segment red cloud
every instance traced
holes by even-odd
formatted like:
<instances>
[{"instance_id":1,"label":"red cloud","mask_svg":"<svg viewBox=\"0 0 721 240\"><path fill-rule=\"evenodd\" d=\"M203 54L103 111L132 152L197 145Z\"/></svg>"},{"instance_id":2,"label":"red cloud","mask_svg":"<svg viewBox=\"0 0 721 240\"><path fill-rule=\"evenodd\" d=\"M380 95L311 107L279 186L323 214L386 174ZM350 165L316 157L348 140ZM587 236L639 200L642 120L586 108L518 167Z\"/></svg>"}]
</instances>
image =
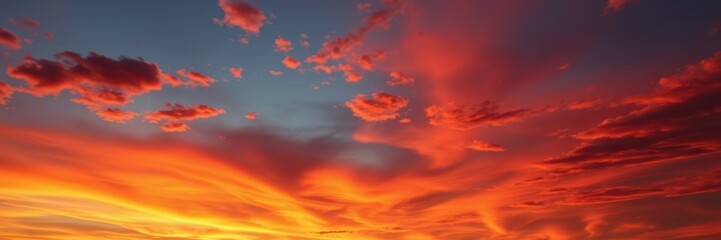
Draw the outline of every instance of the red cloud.
<instances>
[{"instance_id":1,"label":"red cloud","mask_svg":"<svg viewBox=\"0 0 721 240\"><path fill-rule=\"evenodd\" d=\"M229 67L229 71L235 78L240 79L242 78L243 71L244 69L240 67L236 68L231 67L230 69Z\"/></svg>"},{"instance_id":2,"label":"red cloud","mask_svg":"<svg viewBox=\"0 0 721 240\"><path fill-rule=\"evenodd\" d=\"M358 63L361 68L367 71L371 71L373 68L373 63L378 60L383 58L386 54L382 51L377 51L372 54L366 55L361 56L358 60Z\"/></svg>"},{"instance_id":3,"label":"red cloud","mask_svg":"<svg viewBox=\"0 0 721 240\"><path fill-rule=\"evenodd\" d=\"M301 62L294 58L290 56L286 56L282 62L287 68L293 69L297 69L301 64Z\"/></svg>"},{"instance_id":4,"label":"red cloud","mask_svg":"<svg viewBox=\"0 0 721 240\"><path fill-rule=\"evenodd\" d=\"M619 11L625 7L629 4L635 1L636 0L608 0L606 8L604 9L604 13L607 14Z\"/></svg>"},{"instance_id":5,"label":"red cloud","mask_svg":"<svg viewBox=\"0 0 721 240\"><path fill-rule=\"evenodd\" d=\"M186 106L179 104L169 104L169 103L165 105L171 109L167 110L160 110L146 114L144 118L152 123L157 123L160 121L167 121L171 122L180 121L192 121L196 119L202 119L214 117L221 114L225 113L225 109L217 109L206 105L202 105Z\"/></svg>"},{"instance_id":6,"label":"red cloud","mask_svg":"<svg viewBox=\"0 0 721 240\"><path fill-rule=\"evenodd\" d=\"M269 70L269 73L274 76L279 76L284 74L284 72L280 71L273 70Z\"/></svg>"},{"instance_id":7,"label":"red cloud","mask_svg":"<svg viewBox=\"0 0 721 240\"><path fill-rule=\"evenodd\" d=\"M96 112L96 114L102 118L104 120L111 122L121 123L125 123L130 120L131 120L137 116L137 113L129 111L122 111L121 109L117 108L107 108Z\"/></svg>"},{"instance_id":8,"label":"red cloud","mask_svg":"<svg viewBox=\"0 0 721 240\"><path fill-rule=\"evenodd\" d=\"M20 39L13 33L3 28L0 28L0 45L3 45L8 48L13 49L20 49L21 47L20 43Z\"/></svg>"},{"instance_id":9,"label":"red cloud","mask_svg":"<svg viewBox=\"0 0 721 240\"><path fill-rule=\"evenodd\" d=\"M639 105L643 108L618 117L606 119L601 124L575 135L579 139L586 140L580 146L561 157L544 161L541 165L562 172L573 172L634 165L678 159L685 159L705 154L716 153L721 151L721 118L721 80L721 52L696 64L687 66L684 71L677 74L661 78L659 82L660 87L652 93L625 99L622 103Z\"/></svg>"},{"instance_id":10,"label":"red cloud","mask_svg":"<svg viewBox=\"0 0 721 240\"><path fill-rule=\"evenodd\" d=\"M27 18L23 18L19 20L16 20L12 18L10 18L9 21L16 26L21 27L22 27L34 30L38 28L40 24L38 20Z\"/></svg>"},{"instance_id":11,"label":"red cloud","mask_svg":"<svg viewBox=\"0 0 721 240\"><path fill-rule=\"evenodd\" d=\"M45 32L44 36L47 41L51 41L55 38L54 37L53 33L49 32Z\"/></svg>"},{"instance_id":12,"label":"red cloud","mask_svg":"<svg viewBox=\"0 0 721 240\"><path fill-rule=\"evenodd\" d=\"M215 81L214 79L210 77L197 72L192 71L188 71L184 69L181 69L176 71L177 74L184 78L188 79L189 81L185 83L186 85L195 86L209 87L209 85Z\"/></svg>"},{"instance_id":13,"label":"red cloud","mask_svg":"<svg viewBox=\"0 0 721 240\"><path fill-rule=\"evenodd\" d=\"M373 93L371 98L364 94L357 94L354 99L350 101L346 101L345 105L353 111L353 115L367 121L381 121L395 119L401 115L397 112L408 104L409 100L399 96L395 96L384 92L376 92L378 93Z\"/></svg>"},{"instance_id":14,"label":"red cloud","mask_svg":"<svg viewBox=\"0 0 721 240\"><path fill-rule=\"evenodd\" d=\"M345 76L346 82L356 82L361 81L363 77L360 73L356 72L352 66L347 64L338 64L337 69L343 72Z\"/></svg>"},{"instance_id":15,"label":"red cloud","mask_svg":"<svg viewBox=\"0 0 721 240\"><path fill-rule=\"evenodd\" d=\"M19 87L18 90L40 97L50 95L56 95L65 90L70 91L80 96L72 101L84 105L92 111L99 111L103 105L112 105L121 106L129 103L132 96L141 95L149 91L161 89L163 74L156 64L146 62L142 59L133 59L125 57L121 57L117 60L95 53L90 53L86 58L75 52L63 52L55 55L56 60L36 59L31 56L26 56L22 64L18 66L8 66L7 71L8 76L26 81L27 87Z\"/></svg>"},{"instance_id":16,"label":"red cloud","mask_svg":"<svg viewBox=\"0 0 721 240\"><path fill-rule=\"evenodd\" d=\"M577 110L594 108L595 107L602 103L603 103L603 99L593 98L595 99L586 99L569 103L567 107L570 110Z\"/></svg>"},{"instance_id":17,"label":"red cloud","mask_svg":"<svg viewBox=\"0 0 721 240\"><path fill-rule=\"evenodd\" d=\"M430 125L445 126L452 129L463 130L475 128L483 126L500 126L512 122L518 121L532 113L529 109L522 109L506 112L500 112L496 102L486 101L479 104L461 104L451 103L438 106L432 105L425 109L426 115L430 120Z\"/></svg>"},{"instance_id":18,"label":"red cloud","mask_svg":"<svg viewBox=\"0 0 721 240\"><path fill-rule=\"evenodd\" d=\"M161 130L164 132L184 132L190 129L190 128L187 124L180 122L167 122L161 125Z\"/></svg>"},{"instance_id":19,"label":"red cloud","mask_svg":"<svg viewBox=\"0 0 721 240\"><path fill-rule=\"evenodd\" d=\"M11 86L4 82L0 82L0 105L4 105L7 104L8 100L11 99L13 92L14 91Z\"/></svg>"},{"instance_id":20,"label":"red cloud","mask_svg":"<svg viewBox=\"0 0 721 240\"><path fill-rule=\"evenodd\" d=\"M414 79L407 76L399 72L390 72L390 74L391 80L390 80L385 83L389 86L410 85L414 83L415 81Z\"/></svg>"},{"instance_id":21,"label":"red cloud","mask_svg":"<svg viewBox=\"0 0 721 240\"><path fill-rule=\"evenodd\" d=\"M250 120L254 120L261 114L257 112L251 112L245 115L246 120L247 119Z\"/></svg>"},{"instance_id":22,"label":"red cloud","mask_svg":"<svg viewBox=\"0 0 721 240\"><path fill-rule=\"evenodd\" d=\"M275 39L275 51L280 52L288 52L292 50L292 42L289 40L287 40L279 36L279 37Z\"/></svg>"},{"instance_id":23,"label":"red cloud","mask_svg":"<svg viewBox=\"0 0 721 240\"><path fill-rule=\"evenodd\" d=\"M502 145L491 143L485 142L477 140L472 140L474 141L470 144L466 146L467 148L475 151L488 152L502 152L506 150L501 146Z\"/></svg>"},{"instance_id":24,"label":"red cloud","mask_svg":"<svg viewBox=\"0 0 721 240\"><path fill-rule=\"evenodd\" d=\"M218 3L225 14L223 20L214 19L215 23L238 27L252 34L258 34L266 18L263 12L242 0L219 0Z\"/></svg>"},{"instance_id":25,"label":"red cloud","mask_svg":"<svg viewBox=\"0 0 721 240\"><path fill-rule=\"evenodd\" d=\"M309 63L315 63L321 65L325 64L329 60L333 60L341 58L355 46L361 43L369 32L377 28L381 28L385 29L389 27L389 22L397 13L400 9L400 3L396 1L388 1L388 9L384 9L373 12L364 21L364 25L348 33L347 35L330 40L323 43L320 50L314 55L308 57L305 61Z\"/></svg>"}]
</instances>

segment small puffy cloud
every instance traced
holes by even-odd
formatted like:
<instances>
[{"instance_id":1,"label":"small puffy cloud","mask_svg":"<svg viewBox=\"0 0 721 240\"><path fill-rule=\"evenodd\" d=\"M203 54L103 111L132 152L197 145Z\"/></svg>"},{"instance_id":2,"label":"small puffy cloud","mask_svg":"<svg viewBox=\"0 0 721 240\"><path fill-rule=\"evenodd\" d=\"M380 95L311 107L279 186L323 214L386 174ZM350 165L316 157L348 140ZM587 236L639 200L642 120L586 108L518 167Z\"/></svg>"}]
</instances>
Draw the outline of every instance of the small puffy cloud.
<instances>
[{"instance_id":1,"label":"small puffy cloud","mask_svg":"<svg viewBox=\"0 0 721 240\"><path fill-rule=\"evenodd\" d=\"M486 101L479 104L462 104L450 103L442 105L431 105L425 109L426 115L430 120L430 125L441 126L445 126L452 129L463 130L475 128L483 126L500 126L512 122L518 121L532 113L532 111L525 109L521 109L505 112L500 112L496 102Z\"/></svg>"},{"instance_id":2,"label":"small puffy cloud","mask_svg":"<svg viewBox=\"0 0 721 240\"><path fill-rule=\"evenodd\" d=\"M467 148L475 151L486 152L502 152L506 150L501 146L501 145L477 140L473 140L471 143L466 146Z\"/></svg>"},{"instance_id":3,"label":"small puffy cloud","mask_svg":"<svg viewBox=\"0 0 721 240\"><path fill-rule=\"evenodd\" d=\"M275 70L269 70L269 73L274 76L279 76L284 74L284 72Z\"/></svg>"},{"instance_id":4,"label":"small puffy cloud","mask_svg":"<svg viewBox=\"0 0 721 240\"><path fill-rule=\"evenodd\" d=\"M382 92L372 93L370 97L364 94L357 94L354 99L345 102L345 105L352 111L353 115L367 121L381 121L395 119L401 115L397 112L408 105L409 100L405 98Z\"/></svg>"},{"instance_id":5,"label":"small puffy cloud","mask_svg":"<svg viewBox=\"0 0 721 240\"><path fill-rule=\"evenodd\" d=\"M35 30L39 27L40 24L38 20L27 18L22 18L18 20L11 18L8 20L14 25L18 27L21 27L30 29Z\"/></svg>"},{"instance_id":6,"label":"small puffy cloud","mask_svg":"<svg viewBox=\"0 0 721 240\"><path fill-rule=\"evenodd\" d=\"M179 104L173 104L167 103L166 107L170 109L164 110L159 110L145 114L144 119L156 124L164 122L161 126L161 130L168 132L184 132L190 128L183 122L192 121L199 119L211 118L225 113L225 110L211 107L206 105L200 105L186 106Z\"/></svg>"},{"instance_id":7,"label":"small puffy cloud","mask_svg":"<svg viewBox=\"0 0 721 240\"><path fill-rule=\"evenodd\" d=\"M304 47L304 48L308 48L310 46L310 42L308 40L308 35L304 34L301 34L301 39L302 39L300 43L300 45Z\"/></svg>"},{"instance_id":8,"label":"small puffy cloud","mask_svg":"<svg viewBox=\"0 0 721 240\"><path fill-rule=\"evenodd\" d=\"M188 71L184 69L181 69L176 71L177 74L186 79L190 81L185 82L185 85L194 86L210 87L208 86L215 81L214 79L210 77L200 73L192 71Z\"/></svg>"},{"instance_id":9,"label":"small puffy cloud","mask_svg":"<svg viewBox=\"0 0 721 240\"><path fill-rule=\"evenodd\" d=\"M13 92L14 91L12 87L6 83L4 82L0 82L0 105L4 105L7 104L8 100L11 99Z\"/></svg>"},{"instance_id":10,"label":"small puffy cloud","mask_svg":"<svg viewBox=\"0 0 721 240\"><path fill-rule=\"evenodd\" d=\"M604 9L604 13L607 14L617 12L621 10L631 3L637 1L635 0L608 0L606 8Z\"/></svg>"},{"instance_id":11,"label":"small puffy cloud","mask_svg":"<svg viewBox=\"0 0 721 240\"><path fill-rule=\"evenodd\" d=\"M21 47L20 43L20 39L13 33L3 28L0 28L0 45L2 45L6 47L6 48L15 49L20 49Z\"/></svg>"},{"instance_id":12,"label":"small puffy cloud","mask_svg":"<svg viewBox=\"0 0 721 240\"><path fill-rule=\"evenodd\" d=\"M52 41L54 38L54 34L51 32L46 32L45 31L44 36L47 41Z\"/></svg>"},{"instance_id":13,"label":"small puffy cloud","mask_svg":"<svg viewBox=\"0 0 721 240\"><path fill-rule=\"evenodd\" d=\"M251 5L242 0L219 0L218 3L221 8L224 12L224 17L222 20L218 19L213 19L216 23L240 28L251 34L258 34L265 21L266 17L263 12L254 6Z\"/></svg>"},{"instance_id":14,"label":"small puffy cloud","mask_svg":"<svg viewBox=\"0 0 721 240\"><path fill-rule=\"evenodd\" d=\"M246 120L247 119L250 120L254 120L261 114L258 112L251 112L245 115Z\"/></svg>"},{"instance_id":15,"label":"small puffy cloud","mask_svg":"<svg viewBox=\"0 0 721 240\"><path fill-rule=\"evenodd\" d=\"M282 62L287 68L292 69L297 69L301 64L301 62L294 58L290 56L286 56Z\"/></svg>"},{"instance_id":16,"label":"small puffy cloud","mask_svg":"<svg viewBox=\"0 0 721 240\"><path fill-rule=\"evenodd\" d=\"M95 113L104 120L110 122L121 123L125 123L130 120L131 120L137 116L138 114L134 112L128 111L124 111L118 108L106 108L95 112Z\"/></svg>"},{"instance_id":17,"label":"small puffy cloud","mask_svg":"<svg viewBox=\"0 0 721 240\"><path fill-rule=\"evenodd\" d=\"M187 124L180 122L166 122L161 125L161 130L164 132L184 132L190 129L190 128Z\"/></svg>"},{"instance_id":18,"label":"small puffy cloud","mask_svg":"<svg viewBox=\"0 0 721 240\"><path fill-rule=\"evenodd\" d=\"M288 52L292 50L292 43L291 41L279 36L279 37L275 39L275 51L280 52Z\"/></svg>"},{"instance_id":19,"label":"small puffy cloud","mask_svg":"<svg viewBox=\"0 0 721 240\"><path fill-rule=\"evenodd\" d=\"M346 82L351 82L349 83L357 82L363 79L363 75L362 75L356 71L354 69L351 65L347 64L338 64L337 68L335 69L342 71L345 77Z\"/></svg>"},{"instance_id":20,"label":"small puffy cloud","mask_svg":"<svg viewBox=\"0 0 721 240\"><path fill-rule=\"evenodd\" d=\"M241 79L244 69L242 67L238 67L236 68L233 67L229 68L229 70L230 74L231 73L234 78Z\"/></svg>"},{"instance_id":21,"label":"small puffy cloud","mask_svg":"<svg viewBox=\"0 0 721 240\"><path fill-rule=\"evenodd\" d=\"M393 72L390 73L391 80L390 80L385 83L389 86L395 86L410 85L414 83L415 81L414 79L407 76L399 72Z\"/></svg>"},{"instance_id":22,"label":"small puffy cloud","mask_svg":"<svg viewBox=\"0 0 721 240\"><path fill-rule=\"evenodd\" d=\"M186 106L179 104L171 104L169 103L165 105L170 109L164 110L158 110L154 112L147 113L144 118L152 123L157 123L161 121L167 121L171 122L182 121L192 121L198 119L202 119L214 117L221 114L225 113L225 109L219 109L215 108L205 105L200 105Z\"/></svg>"}]
</instances>

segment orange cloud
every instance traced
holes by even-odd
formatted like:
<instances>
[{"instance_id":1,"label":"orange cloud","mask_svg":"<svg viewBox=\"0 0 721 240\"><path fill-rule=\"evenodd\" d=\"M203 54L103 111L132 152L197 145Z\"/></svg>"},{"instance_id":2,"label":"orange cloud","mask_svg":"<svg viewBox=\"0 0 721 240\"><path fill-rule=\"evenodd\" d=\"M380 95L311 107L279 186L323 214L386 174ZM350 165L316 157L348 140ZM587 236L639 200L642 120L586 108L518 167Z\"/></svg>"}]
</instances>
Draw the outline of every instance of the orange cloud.
<instances>
[{"instance_id":1,"label":"orange cloud","mask_svg":"<svg viewBox=\"0 0 721 240\"><path fill-rule=\"evenodd\" d=\"M284 74L284 72L275 70L269 70L269 73L273 76L280 76Z\"/></svg>"},{"instance_id":2,"label":"orange cloud","mask_svg":"<svg viewBox=\"0 0 721 240\"><path fill-rule=\"evenodd\" d=\"M229 72L232 74L234 78L241 79L242 77L243 71L244 69L240 67L234 68L235 67L231 67L230 69L229 67Z\"/></svg>"},{"instance_id":3,"label":"orange cloud","mask_svg":"<svg viewBox=\"0 0 721 240\"><path fill-rule=\"evenodd\" d=\"M401 115L397 112L402 108L403 108L408 104L409 100L399 96L397 96L382 92L372 93L371 98L364 94L357 94L354 99L350 101L346 101L345 105L350 108L354 116L358 117L366 121L381 121L395 119Z\"/></svg>"},{"instance_id":4,"label":"orange cloud","mask_svg":"<svg viewBox=\"0 0 721 240\"><path fill-rule=\"evenodd\" d=\"M292 42L279 36L279 37L275 39L275 51L280 52L288 52L292 50Z\"/></svg>"},{"instance_id":5,"label":"orange cloud","mask_svg":"<svg viewBox=\"0 0 721 240\"><path fill-rule=\"evenodd\" d=\"M292 69L297 69L301 64L301 62L294 58L290 56L286 56L282 62L287 68Z\"/></svg>"},{"instance_id":6,"label":"orange cloud","mask_svg":"<svg viewBox=\"0 0 721 240\"><path fill-rule=\"evenodd\" d=\"M4 82L0 82L0 105L5 105L12 97L13 91L14 91L11 86Z\"/></svg>"},{"instance_id":7,"label":"orange cloud","mask_svg":"<svg viewBox=\"0 0 721 240\"><path fill-rule=\"evenodd\" d=\"M250 120L254 120L261 114L257 112L251 112L245 115L246 120L247 119Z\"/></svg>"},{"instance_id":8,"label":"orange cloud","mask_svg":"<svg viewBox=\"0 0 721 240\"><path fill-rule=\"evenodd\" d=\"M218 3L221 8L224 12L224 17L222 20L218 19L213 19L216 23L240 28L252 34L258 34L266 19L264 13L257 8L249 4L242 0L219 0Z\"/></svg>"},{"instance_id":9,"label":"orange cloud","mask_svg":"<svg viewBox=\"0 0 721 240\"><path fill-rule=\"evenodd\" d=\"M184 132L190 129L190 128L187 124L180 122L166 122L161 125L161 130L164 132Z\"/></svg>"},{"instance_id":10,"label":"orange cloud","mask_svg":"<svg viewBox=\"0 0 721 240\"><path fill-rule=\"evenodd\" d=\"M477 140L472 140L474 141L466 146L467 148L475 151L486 152L502 152L506 150L501 146L502 145L491 143L485 142Z\"/></svg>"},{"instance_id":11,"label":"orange cloud","mask_svg":"<svg viewBox=\"0 0 721 240\"><path fill-rule=\"evenodd\" d=\"M399 72L390 72L390 74L391 80L390 80L385 83L389 86L395 86L412 85L415 81L414 79L407 76Z\"/></svg>"},{"instance_id":12,"label":"orange cloud","mask_svg":"<svg viewBox=\"0 0 721 240\"><path fill-rule=\"evenodd\" d=\"M374 62L378 60L383 58L386 54L382 51L377 51L372 54L366 55L359 57L358 62L359 66L363 69L367 71L372 71Z\"/></svg>"},{"instance_id":13,"label":"orange cloud","mask_svg":"<svg viewBox=\"0 0 721 240\"><path fill-rule=\"evenodd\" d=\"M102 118L104 120L111 122L121 123L125 123L130 120L131 120L137 116L137 113L129 111L122 111L121 109L117 108L106 108L96 112L96 114Z\"/></svg>"},{"instance_id":14,"label":"orange cloud","mask_svg":"<svg viewBox=\"0 0 721 240\"><path fill-rule=\"evenodd\" d=\"M20 43L20 39L13 33L3 28L0 28L0 45L2 45L10 49L20 49L21 47Z\"/></svg>"},{"instance_id":15,"label":"orange cloud","mask_svg":"<svg viewBox=\"0 0 721 240\"><path fill-rule=\"evenodd\" d=\"M208 87L216 80L212 78L203 74L193 71L188 71L184 69L181 69L176 71L177 74L186 79L189 80L184 83L186 85L193 86L197 86Z\"/></svg>"}]
</instances>

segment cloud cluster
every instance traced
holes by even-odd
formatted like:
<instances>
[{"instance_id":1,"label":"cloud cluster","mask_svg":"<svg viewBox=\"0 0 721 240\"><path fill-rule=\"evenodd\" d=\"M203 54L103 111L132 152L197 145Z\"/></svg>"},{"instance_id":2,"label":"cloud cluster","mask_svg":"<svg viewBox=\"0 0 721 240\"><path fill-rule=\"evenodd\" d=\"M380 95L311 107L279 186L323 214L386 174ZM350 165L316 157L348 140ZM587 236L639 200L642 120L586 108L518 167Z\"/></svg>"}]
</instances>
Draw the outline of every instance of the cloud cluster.
<instances>
[{"instance_id":1,"label":"cloud cluster","mask_svg":"<svg viewBox=\"0 0 721 240\"><path fill-rule=\"evenodd\" d=\"M405 98L382 92L372 93L370 97L364 94L357 94L354 99L345 102L345 105L352 111L353 115L366 121L381 121L395 119L401 115L397 112L408 105L409 100Z\"/></svg>"},{"instance_id":2,"label":"cloud cluster","mask_svg":"<svg viewBox=\"0 0 721 240\"><path fill-rule=\"evenodd\" d=\"M682 72L659 79L659 88L651 93L624 99L620 104L633 104L643 107L625 115L609 118L593 128L577 133L575 137L585 142L563 156L543 161L542 165L561 172L574 172L627 166L679 159L685 159L721 151L721 116L721 57L721 53L716 53L711 57L686 67Z\"/></svg>"}]
</instances>

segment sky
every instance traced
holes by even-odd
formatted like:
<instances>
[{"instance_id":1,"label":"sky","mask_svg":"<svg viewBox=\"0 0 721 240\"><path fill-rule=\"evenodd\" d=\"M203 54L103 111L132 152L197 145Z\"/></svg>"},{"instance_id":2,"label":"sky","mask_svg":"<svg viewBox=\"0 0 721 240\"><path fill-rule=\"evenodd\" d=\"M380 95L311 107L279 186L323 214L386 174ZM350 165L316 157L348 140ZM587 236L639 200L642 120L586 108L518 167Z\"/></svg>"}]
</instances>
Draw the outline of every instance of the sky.
<instances>
[{"instance_id":1,"label":"sky","mask_svg":"<svg viewBox=\"0 0 721 240\"><path fill-rule=\"evenodd\" d=\"M721 2L712 0L684 1L623 0L451 1L416 0L282 1L240 0L174 1L10 0L0 10L0 123L0 239L282 239L286 240L355 239L445 240L450 239L721 239L721 69Z\"/></svg>"}]
</instances>

